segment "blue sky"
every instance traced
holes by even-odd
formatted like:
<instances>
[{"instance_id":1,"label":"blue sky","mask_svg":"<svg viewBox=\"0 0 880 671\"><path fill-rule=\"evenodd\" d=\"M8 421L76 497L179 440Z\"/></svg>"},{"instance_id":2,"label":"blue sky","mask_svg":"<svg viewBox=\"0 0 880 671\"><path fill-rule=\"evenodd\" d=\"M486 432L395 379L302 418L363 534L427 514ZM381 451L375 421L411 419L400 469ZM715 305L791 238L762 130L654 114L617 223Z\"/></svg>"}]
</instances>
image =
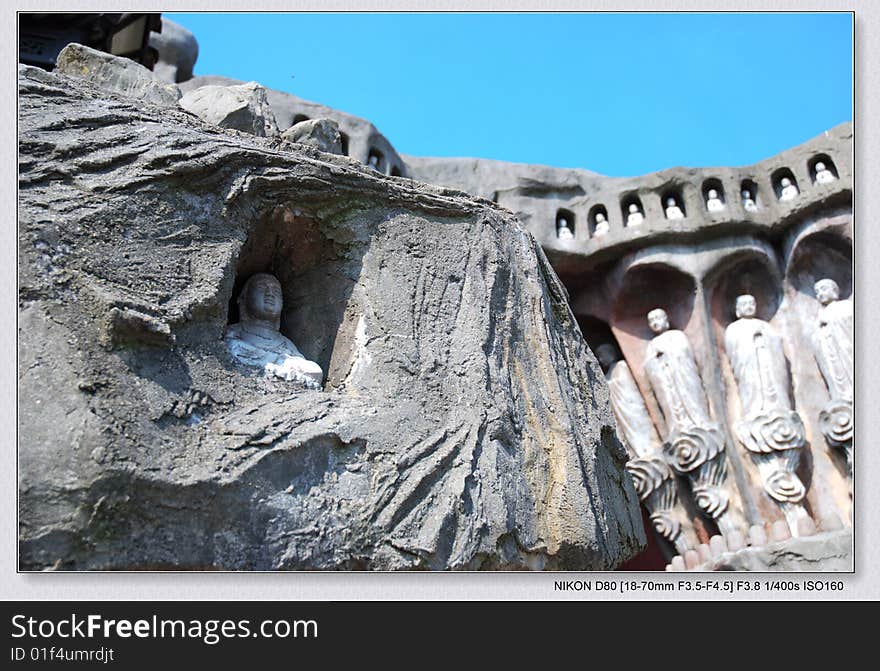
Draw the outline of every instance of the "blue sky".
<instances>
[{"instance_id":1,"label":"blue sky","mask_svg":"<svg viewBox=\"0 0 880 671\"><path fill-rule=\"evenodd\" d=\"M800 143L852 117L852 19L850 14L172 14L166 16L192 30L200 45L196 74L218 74L261 83L371 120L401 153L428 156L468 156L587 169L613 176L638 175L673 166L747 165Z\"/></svg>"}]
</instances>

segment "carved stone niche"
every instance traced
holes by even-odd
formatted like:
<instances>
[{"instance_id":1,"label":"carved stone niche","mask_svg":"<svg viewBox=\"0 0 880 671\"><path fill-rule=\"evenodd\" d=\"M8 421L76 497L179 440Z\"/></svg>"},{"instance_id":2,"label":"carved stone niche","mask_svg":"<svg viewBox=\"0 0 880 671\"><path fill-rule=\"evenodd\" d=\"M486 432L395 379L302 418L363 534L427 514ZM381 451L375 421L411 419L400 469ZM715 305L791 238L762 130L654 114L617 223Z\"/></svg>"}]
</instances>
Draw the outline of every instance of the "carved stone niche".
<instances>
[{"instance_id":1,"label":"carved stone niche","mask_svg":"<svg viewBox=\"0 0 880 671\"><path fill-rule=\"evenodd\" d=\"M743 479L747 482L760 517L768 525L784 518L792 535L797 537L809 514L809 502L805 500L812 473L812 458L806 447L804 423L794 406L784 321L779 318L781 274L775 249L756 238L750 245L736 247L724 254L706 276L704 282L709 299L717 351L724 354L721 359L727 410L736 447L740 452Z\"/></svg>"},{"instance_id":2,"label":"carved stone niche","mask_svg":"<svg viewBox=\"0 0 880 671\"><path fill-rule=\"evenodd\" d=\"M315 219L304 214L291 204L275 208L253 231L239 253L228 307L227 324L239 322L238 299L246 281L257 273L269 273L278 279L282 287L283 301L280 330L283 335L293 341L306 359L316 362L324 372L325 388L332 388L340 384L351 366L353 336L351 327L343 328L357 274L352 274L352 258L337 258L333 242L322 235Z\"/></svg>"},{"instance_id":3,"label":"carved stone niche","mask_svg":"<svg viewBox=\"0 0 880 671\"><path fill-rule=\"evenodd\" d=\"M819 280L830 279L838 286L840 300L852 302L852 226L850 213L843 212L809 219L790 232L786 244L785 296L792 315L791 337L796 347L807 353L794 362L793 374L796 397L805 409L803 413L814 448L817 464L822 466L825 477L819 492L824 500L837 501L837 507L851 514L852 463L854 447L852 420L852 392L829 383L817 357L816 347L824 310L816 295L815 286ZM849 363L846 376L851 383L853 372ZM853 342L841 343L850 353ZM849 481L844 483L843 478L848 476Z\"/></svg>"}]
</instances>

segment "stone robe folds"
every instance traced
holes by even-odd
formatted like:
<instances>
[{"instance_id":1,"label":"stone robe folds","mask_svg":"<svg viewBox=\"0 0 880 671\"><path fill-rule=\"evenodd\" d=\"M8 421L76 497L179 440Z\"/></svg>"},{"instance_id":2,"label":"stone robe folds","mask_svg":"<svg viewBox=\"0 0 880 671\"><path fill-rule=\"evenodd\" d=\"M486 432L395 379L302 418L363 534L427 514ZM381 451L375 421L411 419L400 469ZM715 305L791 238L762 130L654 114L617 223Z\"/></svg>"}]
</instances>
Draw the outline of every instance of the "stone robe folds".
<instances>
[{"instance_id":1,"label":"stone robe folds","mask_svg":"<svg viewBox=\"0 0 880 671\"><path fill-rule=\"evenodd\" d=\"M691 347L685 334L678 330L668 330L652 339L647 348L644 367L665 419L668 434L691 427L712 424L702 384Z\"/></svg>"},{"instance_id":2,"label":"stone robe folds","mask_svg":"<svg viewBox=\"0 0 880 671\"><path fill-rule=\"evenodd\" d=\"M644 457L655 455L660 450L660 441L640 391L626 361L617 361L609 370L607 375L612 407L624 444L633 456Z\"/></svg>"},{"instance_id":3,"label":"stone robe folds","mask_svg":"<svg viewBox=\"0 0 880 671\"><path fill-rule=\"evenodd\" d=\"M678 330L668 330L656 336L647 347L644 367L665 419L667 427L663 448L667 463L679 474L690 480L695 500L700 509L716 521L724 534L736 529L737 522L727 514L729 497L723 488L726 470L724 458L724 442L720 427L710 419L708 405L693 353L686 335Z\"/></svg>"},{"instance_id":4,"label":"stone robe folds","mask_svg":"<svg viewBox=\"0 0 880 671\"><path fill-rule=\"evenodd\" d=\"M738 440L752 454L763 480L765 491L782 506L793 534L797 536L797 520L805 515L802 509L789 506L799 503L805 495L805 487L795 473L800 459L800 449L805 441L805 431L799 415L793 410L789 394L789 380L782 340L768 322L752 317L740 318L728 326L725 333L725 347L738 387L743 417L734 427Z\"/></svg>"},{"instance_id":5,"label":"stone robe folds","mask_svg":"<svg viewBox=\"0 0 880 671\"><path fill-rule=\"evenodd\" d=\"M853 304L852 300L838 300L830 303L819 312L819 325L813 335L813 342L816 359L832 398L838 400L853 401L853 380L854 362L853 345L854 341Z\"/></svg>"},{"instance_id":6,"label":"stone robe folds","mask_svg":"<svg viewBox=\"0 0 880 671\"><path fill-rule=\"evenodd\" d=\"M680 555L696 545L696 536L686 516L679 508L677 487L672 472L662 456L660 440L640 391L627 363L619 360L611 366L606 375L609 387L611 404L622 441L627 450L634 458L627 463L626 467L631 476L640 499L648 510L652 524L657 532L675 546Z\"/></svg>"},{"instance_id":7,"label":"stone robe folds","mask_svg":"<svg viewBox=\"0 0 880 671\"><path fill-rule=\"evenodd\" d=\"M743 415L747 416L774 408L790 410L791 406L788 392L789 382L782 339L767 322L756 318L742 318L729 325L725 333L725 347L737 382Z\"/></svg>"}]
</instances>

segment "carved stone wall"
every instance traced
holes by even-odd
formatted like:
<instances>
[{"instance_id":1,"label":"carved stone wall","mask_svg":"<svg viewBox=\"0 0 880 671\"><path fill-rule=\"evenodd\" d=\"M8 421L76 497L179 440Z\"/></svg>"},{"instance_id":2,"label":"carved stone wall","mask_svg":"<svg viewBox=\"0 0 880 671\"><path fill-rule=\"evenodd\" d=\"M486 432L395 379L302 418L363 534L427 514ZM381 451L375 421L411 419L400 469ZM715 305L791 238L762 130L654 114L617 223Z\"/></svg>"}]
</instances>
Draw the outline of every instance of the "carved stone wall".
<instances>
[{"instance_id":1,"label":"carved stone wall","mask_svg":"<svg viewBox=\"0 0 880 671\"><path fill-rule=\"evenodd\" d=\"M851 330L852 300L852 129L846 123L792 149L754 165L740 168L672 169L636 178L608 178L582 171L518 167L505 171L490 162L480 170L471 170L472 159L416 159L408 166L415 177L481 193L514 211L537 238L569 292L572 308L593 351L609 344L627 366L662 443L653 457L664 457L674 472L679 508L687 511L683 526L694 525L697 546L684 549L681 535L673 543L662 524L654 524L669 557L683 553L671 568L708 566L712 556L851 525L852 487L847 455L852 452ZM668 313L669 331L680 331L691 348L696 366L709 415L699 437L672 430L645 367L646 356L657 357L646 314L657 307ZM677 456L699 462L713 451L713 431L718 430L724 474L715 474L736 524L724 524L701 503L694 473L675 467ZM658 473L651 490L648 465L661 462L637 450L620 430L631 451L630 469L653 521L662 479ZM728 333L739 344L739 379L724 335L736 320L735 305L741 295L753 295L757 313ZM849 386L849 399L821 368L815 351L826 334L832 366ZM840 302L823 309L813 285L826 277L838 285ZM668 199L673 197L685 216L670 220L665 210ZM558 234L558 213L562 211L573 236ZM632 204L644 218L638 225L626 225ZM671 368L677 389L684 385L680 364ZM845 326L820 329L828 315ZM752 397L766 391L773 400L761 404ZM468 173L480 177L468 185Z\"/></svg>"}]
</instances>

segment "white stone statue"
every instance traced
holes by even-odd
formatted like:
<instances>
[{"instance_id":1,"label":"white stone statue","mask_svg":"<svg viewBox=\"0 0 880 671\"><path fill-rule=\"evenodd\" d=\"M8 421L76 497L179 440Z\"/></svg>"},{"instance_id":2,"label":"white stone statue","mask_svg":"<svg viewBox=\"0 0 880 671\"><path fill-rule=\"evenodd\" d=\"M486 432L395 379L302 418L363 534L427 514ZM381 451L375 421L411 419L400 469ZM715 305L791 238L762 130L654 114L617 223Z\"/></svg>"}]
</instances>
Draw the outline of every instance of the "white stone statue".
<instances>
[{"instance_id":1,"label":"white stone statue","mask_svg":"<svg viewBox=\"0 0 880 671\"><path fill-rule=\"evenodd\" d=\"M648 324L656 335L647 346L644 362L645 371L666 423L666 434L664 442L664 455L671 468L690 481L696 502L703 512L714 519L724 534L737 530L742 521L735 520L729 509L729 496L724 488L726 470L723 435L719 426L711 419L707 400L691 346L686 335L681 330L670 330L667 313L660 308L648 312Z\"/></svg>"},{"instance_id":2,"label":"white stone statue","mask_svg":"<svg viewBox=\"0 0 880 671\"><path fill-rule=\"evenodd\" d=\"M603 213L599 212L595 216L595 220L594 237L600 237L609 233L610 229L609 223Z\"/></svg>"},{"instance_id":3,"label":"white stone statue","mask_svg":"<svg viewBox=\"0 0 880 671\"><path fill-rule=\"evenodd\" d=\"M640 225L644 221L644 216L636 203L630 203L628 210L628 214L626 224L627 227Z\"/></svg>"},{"instance_id":4,"label":"white stone statue","mask_svg":"<svg viewBox=\"0 0 880 671\"><path fill-rule=\"evenodd\" d=\"M815 178L817 183L827 183L835 181L836 177L826 166L823 162L817 162L815 166Z\"/></svg>"},{"instance_id":5,"label":"white stone statue","mask_svg":"<svg viewBox=\"0 0 880 671\"><path fill-rule=\"evenodd\" d=\"M380 159L377 154L371 153L368 157L368 166L378 171L380 167Z\"/></svg>"},{"instance_id":6,"label":"white stone statue","mask_svg":"<svg viewBox=\"0 0 880 671\"><path fill-rule=\"evenodd\" d=\"M604 370L610 393L611 404L621 440L631 457L626 466L633 479L636 490L649 515L655 530L672 544L680 555L697 546L697 537L685 512L679 504L677 485L673 474L662 455L661 443L640 391L627 363L623 360L617 361L616 347L607 343L599 346L596 351L597 357Z\"/></svg>"},{"instance_id":7,"label":"white stone statue","mask_svg":"<svg viewBox=\"0 0 880 671\"><path fill-rule=\"evenodd\" d=\"M797 186L787 177L783 177L780 181L780 192L779 201L786 201L791 200L797 197L799 193Z\"/></svg>"},{"instance_id":8,"label":"white stone statue","mask_svg":"<svg viewBox=\"0 0 880 671\"><path fill-rule=\"evenodd\" d=\"M751 212L757 212L758 208L756 203L749 189L743 189L741 193L743 202L743 206L746 211Z\"/></svg>"},{"instance_id":9,"label":"white stone statue","mask_svg":"<svg viewBox=\"0 0 880 671\"><path fill-rule=\"evenodd\" d=\"M763 481L765 490L781 507L793 536L799 536L798 520L809 516L801 504L806 492L805 486L796 474L805 441L805 430L800 416L794 411L789 392L790 383L782 339L769 323L756 317L756 300L751 294L737 296L735 307L736 320L726 328L724 342L739 393L743 417L734 427L737 438L755 462Z\"/></svg>"},{"instance_id":10,"label":"white stone statue","mask_svg":"<svg viewBox=\"0 0 880 671\"><path fill-rule=\"evenodd\" d=\"M725 209L725 204L720 198L717 189L711 189L708 191L706 204L708 212L718 212Z\"/></svg>"},{"instance_id":11,"label":"white stone statue","mask_svg":"<svg viewBox=\"0 0 880 671\"><path fill-rule=\"evenodd\" d=\"M569 227L567 219L563 217L559 217L557 224L557 235L558 239L563 240L570 240L574 237L573 233Z\"/></svg>"},{"instance_id":12,"label":"white stone statue","mask_svg":"<svg viewBox=\"0 0 880 671\"><path fill-rule=\"evenodd\" d=\"M665 211L667 219L684 219L684 213L678 205L674 197L668 197L666 203L666 207Z\"/></svg>"},{"instance_id":13,"label":"white stone statue","mask_svg":"<svg viewBox=\"0 0 880 671\"><path fill-rule=\"evenodd\" d=\"M812 338L815 357L832 399L820 413L820 424L829 444L844 449L851 470L852 459L854 380L854 337L853 300L840 300L839 287L835 281L825 278L815 282L814 289L817 298L823 307L819 311L817 327Z\"/></svg>"},{"instance_id":14,"label":"white stone statue","mask_svg":"<svg viewBox=\"0 0 880 671\"><path fill-rule=\"evenodd\" d=\"M319 365L306 359L300 352L294 343L279 331L282 308L282 291L279 281L272 275L258 272L245 283L238 301L240 316L240 321L227 327L225 337L227 347L234 358L245 365L262 368L267 376L272 376L299 383L307 388L320 389L323 381L323 372Z\"/></svg>"}]
</instances>

